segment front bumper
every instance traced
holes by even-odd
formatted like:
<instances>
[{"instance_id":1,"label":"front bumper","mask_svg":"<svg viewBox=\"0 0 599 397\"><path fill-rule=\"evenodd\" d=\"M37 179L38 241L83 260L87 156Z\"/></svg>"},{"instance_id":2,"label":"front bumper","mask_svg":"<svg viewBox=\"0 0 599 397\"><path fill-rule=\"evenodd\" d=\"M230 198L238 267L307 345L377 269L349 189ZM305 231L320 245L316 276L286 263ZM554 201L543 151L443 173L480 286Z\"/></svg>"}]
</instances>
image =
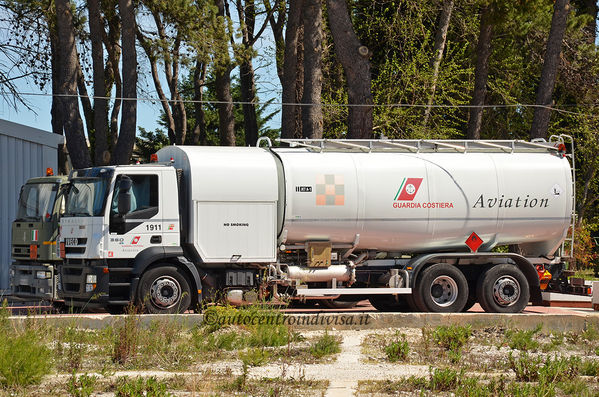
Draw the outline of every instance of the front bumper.
<instances>
[{"instance_id":1,"label":"front bumper","mask_svg":"<svg viewBox=\"0 0 599 397\"><path fill-rule=\"evenodd\" d=\"M57 293L58 297L64 300L67 305L75 307L83 307L92 308L103 307L108 304L109 296L108 291L109 275L103 271L107 266L103 260L71 260L67 259L60 267L59 276L57 286ZM92 280L87 276L92 276L94 282L87 282Z\"/></svg>"},{"instance_id":2,"label":"front bumper","mask_svg":"<svg viewBox=\"0 0 599 397\"><path fill-rule=\"evenodd\" d=\"M25 300L44 300L53 301L57 299L56 290L57 275L53 265L47 264L35 264L20 263L11 265L11 294L15 297Z\"/></svg>"}]
</instances>

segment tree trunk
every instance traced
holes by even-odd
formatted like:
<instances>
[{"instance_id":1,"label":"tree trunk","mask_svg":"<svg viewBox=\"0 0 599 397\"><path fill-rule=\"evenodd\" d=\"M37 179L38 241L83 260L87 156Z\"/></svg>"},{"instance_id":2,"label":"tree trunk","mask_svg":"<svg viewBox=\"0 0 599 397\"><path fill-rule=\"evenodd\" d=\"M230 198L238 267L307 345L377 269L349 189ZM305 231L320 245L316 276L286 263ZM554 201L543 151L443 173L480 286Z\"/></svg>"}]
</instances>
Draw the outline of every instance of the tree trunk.
<instances>
[{"instance_id":1,"label":"tree trunk","mask_svg":"<svg viewBox=\"0 0 599 397\"><path fill-rule=\"evenodd\" d=\"M546 138L551 114L551 110L545 107L551 106L552 96L559 63L563 37L565 32L568 13L570 8L569 0L556 0L554 4L554 11L544 59L543 67L537 93L536 104L544 107L536 107L531 128L531 139L538 138Z\"/></svg>"},{"instance_id":2,"label":"tree trunk","mask_svg":"<svg viewBox=\"0 0 599 397\"><path fill-rule=\"evenodd\" d=\"M109 164L109 157L107 137L108 104L107 100L98 98L107 96L107 92L105 82L105 76L104 55L102 39L104 32L100 11L100 0L88 0L89 18L93 72L94 111L93 109L94 119L95 143L95 152L94 157L96 165L104 165Z\"/></svg>"},{"instance_id":3,"label":"tree trunk","mask_svg":"<svg viewBox=\"0 0 599 397\"><path fill-rule=\"evenodd\" d=\"M298 130L296 121L302 109L296 105L290 105L298 102L297 90L300 80L298 66L299 55L298 50L301 25L301 13L303 0L290 0L289 7L289 11L287 27L285 33L285 43L284 62L282 86L282 94L281 137L289 139L301 136L301 126Z\"/></svg>"},{"instance_id":4,"label":"tree trunk","mask_svg":"<svg viewBox=\"0 0 599 397\"><path fill-rule=\"evenodd\" d=\"M51 33L50 46L51 44L51 71L52 93L57 94L59 93L60 79L60 62L58 54L58 47L56 35ZM51 118L52 132L56 134L63 135L64 129L64 121L60 107L60 98L56 95L52 95Z\"/></svg>"},{"instance_id":5,"label":"tree trunk","mask_svg":"<svg viewBox=\"0 0 599 397\"><path fill-rule=\"evenodd\" d=\"M101 2L108 27L108 34L102 37L108 54L106 62L105 74L107 83L106 88L107 93L112 92L112 86L114 83L115 97L110 115L109 132L107 137L108 141L108 151L112 150L118 138L118 118L122 103L122 85L119 67L120 61L121 50L119 42L121 33L121 24L120 19L115 11L117 0L110 0L115 3L110 5L110 2Z\"/></svg>"},{"instance_id":6,"label":"tree trunk","mask_svg":"<svg viewBox=\"0 0 599 397\"><path fill-rule=\"evenodd\" d=\"M113 151L112 164L129 164L135 140L136 130L136 122L137 98L136 100L137 70L136 39L136 26L134 6L132 0L119 0L119 6L122 23L122 68L123 100L119 135Z\"/></svg>"},{"instance_id":7,"label":"tree trunk","mask_svg":"<svg viewBox=\"0 0 599 397\"><path fill-rule=\"evenodd\" d=\"M371 90L371 80L369 54L368 48L362 45L355 34L345 0L327 0L327 4L330 27L334 42L335 52L343 67L348 87L348 101L350 105L372 105L373 101ZM372 137L373 119L373 110L371 106L350 106L348 110L348 131L347 138L352 139L368 139Z\"/></svg>"},{"instance_id":8,"label":"tree trunk","mask_svg":"<svg viewBox=\"0 0 599 397\"><path fill-rule=\"evenodd\" d=\"M240 64L240 79L242 102L244 102L242 106L244 118L245 144L251 146L255 146L258 138L258 127L255 102L256 96L255 78L252 60L249 56ZM245 0L245 8L242 4L241 0L237 0L237 7L239 19L242 23L242 43L246 49L251 50L255 40L254 36L255 22L255 8L253 0Z\"/></svg>"},{"instance_id":9,"label":"tree trunk","mask_svg":"<svg viewBox=\"0 0 599 397\"><path fill-rule=\"evenodd\" d=\"M305 0L303 8L304 36L304 82L302 102L302 134L304 138L317 139L322 138L323 134L323 117L321 103L322 77L322 56L323 52L322 41L323 36L322 29L322 9L321 0Z\"/></svg>"},{"instance_id":10,"label":"tree trunk","mask_svg":"<svg viewBox=\"0 0 599 397\"><path fill-rule=\"evenodd\" d=\"M430 94L424 116L423 126L427 126L429 120L436 89L441 61L442 61L447 38L447 34L454 5L454 0L445 0L442 6L442 10L439 19L439 24L436 32L434 46L434 56L431 61L432 75Z\"/></svg>"},{"instance_id":11,"label":"tree trunk","mask_svg":"<svg viewBox=\"0 0 599 397\"><path fill-rule=\"evenodd\" d=\"M202 100L203 100L203 88L205 83L205 79L207 67L207 63L197 60L194 71L194 106L195 124L193 134L193 145L207 145L207 139L205 121L205 117Z\"/></svg>"},{"instance_id":12,"label":"tree trunk","mask_svg":"<svg viewBox=\"0 0 599 397\"><path fill-rule=\"evenodd\" d=\"M286 17L286 13L285 0L275 0L273 7L277 12L277 16L275 19L274 13L271 12L271 6L269 0L264 0L264 4L267 12L270 15L269 20L275 42L276 64L277 72L281 85L283 84L284 68L285 40L283 33Z\"/></svg>"},{"instance_id":13,"label":"tree trunk","mask_svg":"<svg viewBox=\"0 0 599 397\"><path fill-rule=\"evenodd\" d=\"M60 71L58 95L64 95L60 97L60 104L69 154L74 168L85 168L91 166L91 160L83 130L83 123L80 116L77 96L78 58L76 47L71 4L69 0L55 0L57 18L56 22L58 38L57 42L60 64L59 73Z\"/></svg>"},{"instance_id":14,"label":"tree trunk","mask_svg":"<svg viewBox=\"0 0 599 397\"><path fill-rule=\"evenodd\" d=\"M217 105L219 116L219 130L220 144L223 146L235 146L235 130L232 97L230 88L231 84L231 80L230 76L231 70L230 60L228 54L228 47L222 49L226 52L221 54L222 58L215 66L215 89L218 103ZM218 10L218 17L225 19L225 7L224 0L214 0ZM223 26L224 32L226 32L226 27Z\"/></svg>"},{"instance_id":15,"label":"tree trunk","mask_svg":"<svg viewBox=\"0 0 599 397\"><path fill-rule=\"evenodd\" d=\"M488 77L489 59L491 52L491 45L493 25L492 18L494 11L492 5L486 5L481 11L480 29L476 52L477 56L475 71L474 91L471 103L470 116L467 133L468 139L480 139L480 132L482 123L483 107L485 103L486 89Z\"/></svg>"}]
</instances>

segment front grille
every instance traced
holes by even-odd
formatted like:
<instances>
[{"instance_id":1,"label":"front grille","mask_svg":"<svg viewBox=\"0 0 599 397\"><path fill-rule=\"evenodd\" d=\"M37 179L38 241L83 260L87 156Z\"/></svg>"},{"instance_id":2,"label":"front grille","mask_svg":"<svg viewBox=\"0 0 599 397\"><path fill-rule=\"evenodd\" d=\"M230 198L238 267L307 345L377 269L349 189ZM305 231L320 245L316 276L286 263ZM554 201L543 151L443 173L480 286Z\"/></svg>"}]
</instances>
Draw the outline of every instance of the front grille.
<instances>
[{"instance_id":1,"label":"front grille","mask_svg":"<svg viewBox=\"0 0 599 397\"><path fill-rule=\"evenodd\" d=\"M28 245L13 245L12 248L12 254L14 258L29 258L30 256L30 246Z\"/></svg>"},{"instance_id":2,"label":"front grille","mask_svg":"<svg viewBox=\"0 0 599 397\"><path fill-rule=\"evenodd\" d=\"M65 254L84 254L86 249L86 247L65 247Z\"/></svg>"}]
</instances>

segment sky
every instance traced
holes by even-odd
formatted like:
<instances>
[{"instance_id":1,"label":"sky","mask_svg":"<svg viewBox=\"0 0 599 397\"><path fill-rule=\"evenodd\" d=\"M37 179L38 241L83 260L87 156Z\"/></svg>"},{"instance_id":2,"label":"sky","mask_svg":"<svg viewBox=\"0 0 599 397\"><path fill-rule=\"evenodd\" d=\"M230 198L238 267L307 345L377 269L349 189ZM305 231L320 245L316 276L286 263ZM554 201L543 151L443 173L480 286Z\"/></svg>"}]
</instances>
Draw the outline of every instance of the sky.
<instances>
[{"instance_id":1,"label":"sky","mask_svg":"<svg viewBox=\"0 0 599 397\"><path fill-rule=\"evenodd\" d=\"M17 110L4 100L0 99L0 118L17 123L47 131L51 131L51 90L47 89L43 91L29 80L25 79L20 79L14 82L21 93L47 94L47 96L24 96L32 110L20 104ZM255 46L259 56L254 59L254 67L256 74L256 84L260 102L274 98L276 102L280 102L281 88L277 74L274 58L274 40L269 26L264 32L262 38L258 40ZM162 107L158 101L152 101L139 100L137 108L137 126L152 131L158 128L164 129L157 123ZM142 66L142 71L138 77L138 97L151 98L158 98L150 73L143 51L138 46L138 57ZM276 129L280 128L280 111L268 123L269 127ZM279 105L272 105L267 109L268 113L280 109ZM239 75L238 67L231 72L232 78ZM166 82L162 80L163 88L168 91ZM93 92L92 87L87 86L90 96ZM261 23L260 19L257 23L257 30ZM79 110L83 118L83 109Z\"/></svg>"}]
</instances>

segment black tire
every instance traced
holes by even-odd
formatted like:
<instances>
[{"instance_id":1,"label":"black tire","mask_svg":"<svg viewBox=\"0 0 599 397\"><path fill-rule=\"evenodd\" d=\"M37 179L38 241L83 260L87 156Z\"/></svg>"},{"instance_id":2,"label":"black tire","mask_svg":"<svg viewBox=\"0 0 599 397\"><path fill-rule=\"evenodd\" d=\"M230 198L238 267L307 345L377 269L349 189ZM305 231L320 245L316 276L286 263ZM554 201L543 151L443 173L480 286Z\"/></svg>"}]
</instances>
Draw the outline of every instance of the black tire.
<instances>
[{"instance_id":1,"label":"black tire","mask_svg":"<svg viewBox=\"0 0 599 397\"><path fill-rule=\"evenodd\" d=\"M359 303L356 301L345 301L334 299L322 299L324 300L319 300L319 302L318 303L327 308L331 309L335 309L339 310L344 309L349 309L354 307Z\"/></svg>"},{"instance_id":2,"label":"black tire","mask_svg":"<svg viewBox=\"0 0 599 397\"><path fill-rule=\"evenodd\" d=\"M527 305L530 298L530 291L528 282L526 278L519 268L514 265L508 264L500 264L489 268L480 276L477 285L477 297L480 304L485 312L498 313L520 313Z\"/></svg>"},{"instance_id":3,"label":"black tire","mask_svg":"<svg viewBox=\"0 0 599 397\"><path fill-rule=\"evenodd\" d=\"M430 266L424 269L416 281L416 286L413 292L414 302L419 309L424 312L437 312L442 313L457 312L461 312L465 306L469 295L468 283L464 275L459 269L454 266L449 264L439 263Z\"/></svg>"},{"instance_id":4,"label":"black tire","mask_svg":"<svg viewBox=\"0 0 599 397\"><path fill-rule=\"evenodd\" d=\"M407 312L412 311L409 305L406 300L399 296L389 295L374 295L369 298L369 301L373 307L382 312Z\"/></svg>"},{"instance_id":5,"label":"black tire","mask_svg":"<svg viewBox=\"0 0 599 397\"><path fill-rule=\"evenodd\" d=\"M137 292L137 302L142 305L146 313L163 314L184 313L190 306L191 302L191 294L190 283L184 272L180 269L174 266L167 264L163 264L148 270L143 274L140 280Z\"/></svg>"}]
</instances>

